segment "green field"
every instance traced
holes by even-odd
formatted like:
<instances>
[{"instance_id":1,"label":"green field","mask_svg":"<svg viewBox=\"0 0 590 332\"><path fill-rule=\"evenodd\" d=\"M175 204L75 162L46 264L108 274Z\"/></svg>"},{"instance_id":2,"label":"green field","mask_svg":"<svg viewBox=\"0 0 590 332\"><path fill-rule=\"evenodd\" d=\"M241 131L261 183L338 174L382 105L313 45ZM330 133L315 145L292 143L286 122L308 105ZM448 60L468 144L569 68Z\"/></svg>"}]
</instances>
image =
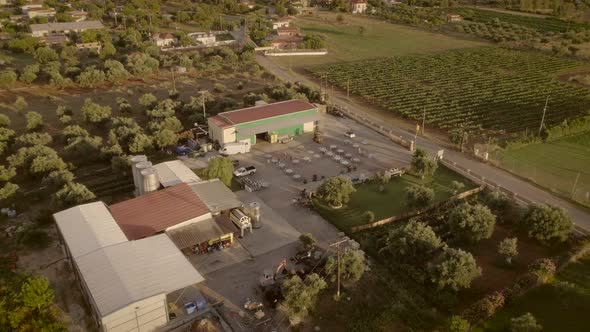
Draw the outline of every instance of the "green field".
<instances>
[{"instance_id":1,"label":"green field","mask_svg":"<svg viewBox=\"0 0 590 332\"><path fill-rule=\"evenodd\" d=\"M590 132L588 133L569 137L552 142L527 145L521 148L501 151L496 157L499 161L501 166L513 172L531 180L546 188L565 196L570 197L590 208L590 197L587 196L590 191Z\"/></svg>"},{"instance_id":2,"label":"green field","mask_svg":"<svg viewBox=\"0 0 590 332\"><path fill-rule=\"evenodd\" d=\"M460 39L400 25L396 25L383 21L350 15L343 14L343 23L336 21L336 13L322 13L318 15L298 17L294 24L299 27L305 33L317 33L323 35L327 41L328 55L322 56L313 56L283 57L272 59L283 64L301 68L311 65L390 56L412 54L420 54L441 51L451 49L475 47L485 45L486 43ZM361 26L365 28L365 32L362 36L358 30Z\"/></svg>"},{"instance_id":3,"label":"green field","mask_svg":"<svg viewBox=\"0 0 590 332\"><path fill-rule=\"evenodd\" d=\"M384 192L379 192L379 188L380 184L376 182L371 182L355 186L356 191L352 196L350 202L340 209L334 209L316 202L319 213L326 219L341 229L348 229L351 227L361 225L367 223L363 215L365 211L372 211L375 215L375 221L409 212L404 198L405 188L413 184L420 185L425 185L431 188L435 191L435 201L438 202L448 199L452 194L451 184L454 180L465 184L465 190L473 189L475 185L456 173L440 165L433 178L427 178L423 180L412 175L407 174L401 177L393 177L387 185L386 183Z\"/></svg>"},{"instance_id":4,"label":"green field","mask_svg":"<svg viewBox=\"0 0 590 332\"><path fill-rule=\"evenodd\" d=\"M558 274L556 279L553 283L539 287L527 293L515 303L506 307L495 315L478 330L483 331L505 331L509 330L510 319L528 312L532 313L543 327L543 331L558 331L579 332L588 331L588 323L586 315L590 312L590 256L585 259L570 265Z\"/></svg>"},{"instance_id":5,"label":"green field","mask_svg":"<svg viewBox=\"0 0 590 332\"><path fill-rule=\"evenodd\" d=\"M327 74L329 82L344 88L349 84L352 93L393 113L409 119L421 120L425 112L426 123L444 129L462 127L476 133L482 129L504 132L517 132L536 129L539 125L546 96L551 95L545 120L547 126L560 123L565 119L586 115L590 105L590 90L557 80L554 76L559 73L588 68L583 62L531 52L516 51L493 47L481 47L468 49L444 51L435 54L402 56L371 60L363 60L345 63L321 65L308 68L309 72L317 77Z\"/></svg>"}]
</instances>

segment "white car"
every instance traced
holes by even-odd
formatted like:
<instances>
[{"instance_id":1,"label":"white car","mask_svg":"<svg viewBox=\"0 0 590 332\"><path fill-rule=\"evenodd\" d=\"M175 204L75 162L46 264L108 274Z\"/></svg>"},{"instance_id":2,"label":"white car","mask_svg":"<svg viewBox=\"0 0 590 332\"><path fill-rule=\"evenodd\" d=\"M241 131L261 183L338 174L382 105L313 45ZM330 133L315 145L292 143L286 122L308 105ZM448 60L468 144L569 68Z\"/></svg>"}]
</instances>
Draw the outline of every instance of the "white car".
<instances>
[{"instance_id":1,"label":"white car","mask_svg":"<svg viewBox=\"0 0 590 332\"><path fill-rule=\"evenodd\" d=\"M351 131L347 131L345 134L345 136L347 136L349 138L354 138L356 137L355 133Z\"/></svg>"},{"instance_id":2,"label":"white car","mask_svg":"<svg viewBox=\"0 0 590 332\"><path fill-rule=\"evenodd\" d=\"M250 175L256 173L256 171L257 171L255 166L249 166L245 167L241 167L233 171L234 176L240 177Z\"/></svg>"}]
</instances>

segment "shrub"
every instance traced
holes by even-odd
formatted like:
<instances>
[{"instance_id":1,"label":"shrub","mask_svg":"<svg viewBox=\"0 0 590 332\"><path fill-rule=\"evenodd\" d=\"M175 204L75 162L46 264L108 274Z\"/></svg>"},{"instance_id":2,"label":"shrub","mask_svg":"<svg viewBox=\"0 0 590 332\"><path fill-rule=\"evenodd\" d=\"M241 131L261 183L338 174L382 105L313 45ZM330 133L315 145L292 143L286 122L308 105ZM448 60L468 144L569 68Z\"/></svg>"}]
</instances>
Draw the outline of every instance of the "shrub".
<instances>
[{"instance_id":1,"label":"shrub","mask_svg":"<svg viewBox=\"0 0 590 332\"><path fill-rule=\"evenodd\" d=\"M512 318L510 322L510 332L536 332L542 330L542 325L538 324L534 316L530 313L526 313L516 318Z\"/></svg>"},{"instance_id":2,"label":"shrub","mask_svg":"<svg viewBox=\"0 0 590 332\"><path fill-rule=\"evenodd\" d=\"M562 242L566 240L571 232L573 227L572 221L563 209L547 205L532 205L529 209L523 221L523 225L528 233L528 236L537 240L541 243L547 245L556 242Z\"/></svg>"},{"instance_id":3,"label":"shrub","mask_svg":"<svg viewBox=\"0 0 590 332\"><path fill-rule=\"evenodd\" d=\"M441 289L447 288L456 291L463 288L469 288L473 280L481 275L481 268L477 266L477 264L471 253L466 252L460 249L446 248L431 267L431 280Z\"/></svg>"},{"instance_id":4,"label":"shrub","mask_svg":"<svg viewBox=\"0 0 590 332\"><path fill-rule=\"evenodd\" d=\"M430 188L424 186L410 185L405 190L405 197L406 203L409 207L414 208L425 208L429 206L433 202L435 195L434 190Z\"/></svg>"},{"instance_id":5,"label":"shrub","mask_svg":"<svg viewBox=\"0 0 590 332\"><path fill-rule=\"evenodd\" d=\"M549 281L554 277L556 270L556 266L552 259L543 258L545 259L540 259L533 263L529 268L530 273L536 278L536 282L539 284L547 283Z\"/></svg>"},{"instance_id":6,"label":"shrub","mask_svg":"<svg viewBox=\"0 0 590 332\"><path fill-rule=\"evenodd\" d=\"M42 115L36 112L29 112L27 113L26 114L26 126L27 130L31 131L35 130L40 129L43 125L44 124Z\"/></svg>"},{"instance_id":7,"label":"shrub","mask_svg":"<svg viewBox=\"0 0 590 332\"><path fill-rule=\"evenodd\" d=\"M36 229L29 227L22 231L19 235L19 242L29 248L34 249L42 249L47 248L52 241L46 232L40 229Z\"/></svg>"},{"instance_id":8,"label":"shrub","mask_svg":"<svg viewBox=\"0 0 590 332\"><path fill-rule=\"evenodd\" d=\"M349 201L351 194L356 191L349 177L332 177L327 180L323 182L320 186L317 191L317 196L321 198L331 206L334 207L338 207L345 203Z\"/></svg>"},{"instance_id":9,"label":"shrub","mask_svg":"<svg viewBox=\"0 0 590 332\"><path fill-rule=\"evenodd\" d=\"M373 222L375 218L375 216L373 212L371 211L365 211L363 214L363 218L369 223Z\"/></svg>"},{"instance_id":10,"label":"shrub","mask_svg":"<svg viewBox=\"0 0 590 332\"><path fill-rule=\"evenodd\" d=\"M506 238L500 242L498 246L498 253L503 256L504 256L508 264L512 263L512 258L518 255L518 253L517 238Z\"/></svg>"},{"instance_id":11,"label":"shrub","mask_svg":"<svg viewBox=\"0 0 590 332\"><path fill-rule=\"evenodd\" d=\"M462 203L453 209L450 214L447 221L451 231L456 237L466 242L473 243L490 238L493 233L496 218L487 207L480 204L472 205L468 203Z\"/></svg>"},{"instance_id":12,"label":"shrub","mask_svg":"<svg viewBox=\"0 0 590 332\"><path fill-rule=\"evenodd\" d=\"M303 233L299 236L299 240L304 248L306 249L310 249L313 248L316 242L316 240L313 235L314 234L308 233Z\"/></svg>"},{"instance_id":13,"label":"shrub","mask_svg":"<svg viewBox=\"0 0 590 332\"><path fill-rule=\"evenodd\" d=\"M468 321L464 319L459 316L454 315L449 319L447 331L452 332L469 332L471 326L470 325L469 321Z\"/></svg>"}]
</instances>

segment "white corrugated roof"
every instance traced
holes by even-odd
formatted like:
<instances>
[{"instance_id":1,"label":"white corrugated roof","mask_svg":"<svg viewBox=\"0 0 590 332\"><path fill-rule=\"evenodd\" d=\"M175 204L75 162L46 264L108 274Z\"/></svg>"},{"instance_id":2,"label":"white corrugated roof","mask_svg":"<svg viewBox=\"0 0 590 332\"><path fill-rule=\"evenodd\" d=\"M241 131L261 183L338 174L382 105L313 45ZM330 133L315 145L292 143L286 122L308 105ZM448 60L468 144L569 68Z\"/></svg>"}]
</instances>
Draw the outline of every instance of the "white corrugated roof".
<instances>
[{"instance_id":1,"label":"white corrugated roof","mask_svg":"<svg viewBox=\"0 0 590 332\"><path fill-rule=\"evenodd\" d=\"M95 303L102 316L107 315L130 304L146 298L160 294L165 294L201 282L205 279L200 275L168 237L165 233L147 238L113 245L77 258L77 264Z\"/></svg>"},{"instance_id":2,"label":"white corrugated roof","mask_svg":"<svg viewBox=\"0 0 590 332\"><path fill-rule=\"evenodd\" d=\"M73 257L77 257L107 246L128 241L127 238L120 228L103 202L95 202L77 206L54 214L54 218Z\"/></svg>"},{"instance_id":3,"label":"white corrugated roof","mask_svg":"<svg viewBox=\"0 0 590 332\"><path fill-rule=\"evenodd\" d=\"M201 179L189 168L180 160L170 161L161 163L153 166L156 170L161 184L165 187L169 187L177 184L184 183L192 183L201 181Z\"/></svg>"},{"instance_id":4,"label":"white corrugated roof","mask_svg":"<svg viewBox=\"0 0 590 332\"><path fill-rule=\"evenodd\" d=\"M225 184L218 179L213 179L211 180L190 184L192 190L205 204L212 213L224 211L243 206L242 202L238 199L237 195L230 190Z\"/></svg>"}]
</instances>

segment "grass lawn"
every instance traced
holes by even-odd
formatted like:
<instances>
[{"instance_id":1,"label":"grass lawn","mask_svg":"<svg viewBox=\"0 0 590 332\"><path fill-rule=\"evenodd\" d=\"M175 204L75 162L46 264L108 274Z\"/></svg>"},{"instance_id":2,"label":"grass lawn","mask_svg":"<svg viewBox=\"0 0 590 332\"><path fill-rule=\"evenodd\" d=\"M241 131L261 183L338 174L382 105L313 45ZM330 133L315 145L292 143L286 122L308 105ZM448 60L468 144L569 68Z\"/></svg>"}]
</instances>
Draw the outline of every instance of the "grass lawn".
<instances>
[{"instance_id":1,"label":"grass lawn","mask_svg":"<svg viewBox=\"0 0 590 332\"><path fill-rule=\"evenodd\" d=\"M461 39L394 24L374 19L343 14L344 22L337 22L335 13L319 13L318 15L298 17L294 23L305 33L317 33L326 37L327 41L328 55L319 56L278 57L272 59L286 66L301 67L312 65L390 56L436 52L450 49L476 47L490 44ZM365 28L365 32L362 36L358 30L361 26Z\"/></svg>"},{"instance_id":2,"label":"grass lawn","mask_svg":"<svg viewBox=\"0 0 590 332\"><path fill-rule=\"evenodd\" d=\"M590 207L590 173L590 132L562 139L554 142L534 144L512 150L502 151L497 157L502 167L531 180L557 193L574 199L584 205ZM580 175L572 198L572 193L578 174Z\"/></svg>"},{"instance_id":3,"label":"grass lawn","mask_svg":"<svg viewBox=\"0 0 590 332\"><path fill-rule=\"evenodd\" d=\"M348 229L351 227L361 225L367 223L363 216L364 211L372 211L375 215L375 221L409 212L404 199L405 188L413 184L420 185L425 185L435 190L435 201L438 202L448 199L452 195L451 182L456 181L465 183L465 191L476 187L474 184L452 171L440 165L435 174L432 178L421 179L412 175L407 174L401 177L393 177L389 183L385 186L384 192L379 192L379 183L373 182L357 185L349 203L340 209L333 209L325 205L317 204L319 213L326 219L341 229Z\"/></svg>"},{"instance_id":4,"label":"grass lawn","mask_svg":"<svg viewBox=\"0 0 590 332\"><path fill-rule=\"evenodd\" d=\"M496 314L491 319L478 329L478 331L504 331L508 330L511 318L519 316L527 312L532 313L543 327L543 331L560 331L577 332L588 331L587 313L590 312L590 257L586 257L578 262L570 265L558 274L556 279L553 283L536 288L526 294L515 303L505 308Z\"/></svg>"}]
</instances>

